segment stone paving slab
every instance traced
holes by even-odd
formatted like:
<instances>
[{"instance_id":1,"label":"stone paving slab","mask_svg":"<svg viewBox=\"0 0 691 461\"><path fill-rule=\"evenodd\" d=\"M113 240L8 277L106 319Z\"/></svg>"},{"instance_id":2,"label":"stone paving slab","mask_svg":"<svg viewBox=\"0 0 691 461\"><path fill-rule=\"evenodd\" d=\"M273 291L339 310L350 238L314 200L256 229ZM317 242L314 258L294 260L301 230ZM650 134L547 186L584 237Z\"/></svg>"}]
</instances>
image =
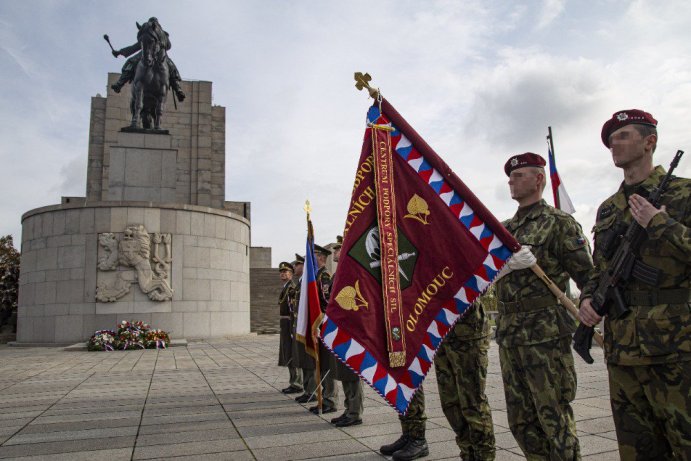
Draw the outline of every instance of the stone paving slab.
<instances>
[{"instance_id":1,"label":"stone paving slab","mask_svg":"<svg viewBox=\"0 0 691 461\"><path fill-rule=\"evenodd\" d=\"M300 459L359 460L384 460L377 448L398 438L400 430L397 414L371 388L365 387L365 411L362 425L337 429L328 421L341 414L343 395L339 385L339 412L319 416L311 414L305 405L294 403L294 396L279 393L287 384L287 369L276 366L278 335L247 336L204 342L189 342L187 346L173 349L98 353L79 351L66 352L60 348L0 348L0 459L77 461L94 459L125 460L265 460L276 461ZM593 349L596 364L589 366L576 357L579 388L573 405L584 460L606 461L619 459L609 400L607 377L601 350ZM496 344L492 344L486 392L493 411L498 461L508 461L525 459L509 430ZM425 382L427 414L427 436L430 447L430 460L459 459L455 436L441 410L433 369Z\"/></svg>"}]
</instances>

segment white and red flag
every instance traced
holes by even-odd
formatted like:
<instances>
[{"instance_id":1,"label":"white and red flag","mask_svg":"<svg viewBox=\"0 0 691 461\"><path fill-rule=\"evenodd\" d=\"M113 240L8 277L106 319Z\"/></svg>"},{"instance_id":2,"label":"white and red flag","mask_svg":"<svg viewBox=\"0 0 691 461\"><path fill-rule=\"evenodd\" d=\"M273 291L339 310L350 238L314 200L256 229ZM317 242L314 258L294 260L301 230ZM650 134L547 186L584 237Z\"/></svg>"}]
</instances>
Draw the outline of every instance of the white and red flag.
<instances>
[{"instance_id":1,"label":"white and red flag","mask_svg":"<svg viewBox=\"0 0 691 461\"><path fill-rule=\"evenodd\" d=\"M551 127L548 127L548 134L547 138L549 167L555 208L559 209L567 213L572 214L576 211L562 181L557 170L554 152Z\"/></svg>"}]
</instances>

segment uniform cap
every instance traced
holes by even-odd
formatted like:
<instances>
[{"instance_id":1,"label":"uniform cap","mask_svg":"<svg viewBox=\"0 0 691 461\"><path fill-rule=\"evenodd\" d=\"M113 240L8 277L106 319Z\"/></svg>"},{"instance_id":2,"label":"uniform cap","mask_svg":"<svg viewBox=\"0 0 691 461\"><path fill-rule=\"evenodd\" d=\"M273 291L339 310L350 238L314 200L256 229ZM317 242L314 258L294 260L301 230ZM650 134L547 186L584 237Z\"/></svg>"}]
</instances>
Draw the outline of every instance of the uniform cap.
<instances>
[{"instance_id":1,"label":"uniform cap","mask_svg":"<svg viewBox=\"0 0 691 461\"><path fill-rule=\"evenodd\" d=\"M286 271L290 270L288 271L294 272L294 268L292 264L287 262L281 262L279 265L279 272Z\"/></svg>"},{"instance_id":2,"label":"uniform cap","mask_svg":"<svg viewBox=\"0 0 691 461\"><path fill-rule=\"evenodd\" d=\"M526 153L518 155L513 156L506 162L504 166L504 170L507 176L510 176L511 172L517 169L525 167L544 167L546 163L545 159L539 155L530 152L526 152Z\"/></svg>"},{"instance_id":3,"label":"uniform cap","mask_svg":"<svg viewBox=\"0 0 691 461\"><path fill-rule=\"evenodd\" d=\"M323 247L316 244L315 243L314 248L316 253L321 254L325 256L329 256L331 253L332 252Z\"/></svg>"},{"instance_id":4,"label":"uniform cap","mask_svg":"<svg viewBox=\"0 0 691 461\"><path fill-rule=\"evenodd\" d=\"M336 243L332 248L334 249L341 248L343 243L343 236L339 235L337 235L336 239Z\"/></svg>"},{"instance_id":5,"label":"uniform cap","mask_svg":"<svg viewBox=\"0 0 691 461\"><path fill-rule=\"evenodd\" d=\"M657 121L650 113L637 109L632 109L628 110L624 110L614 113L612 117L604 123L601 133L601 139L604 145L608 148L610 147L609 140L610 135L617 130L629 124L640 124L655 127L657 126Z\"/></svg>"},{"instance_id":6,"label":"uniform cap","mask_svg":"<svg viewBox=\"0 0 691 461\"><path fill-rule=\"evenodd\" d=\"M304 264L305 258L302 256L296 253L295 256L295 265L300 264Z\"/></svg>"}]
</instances>

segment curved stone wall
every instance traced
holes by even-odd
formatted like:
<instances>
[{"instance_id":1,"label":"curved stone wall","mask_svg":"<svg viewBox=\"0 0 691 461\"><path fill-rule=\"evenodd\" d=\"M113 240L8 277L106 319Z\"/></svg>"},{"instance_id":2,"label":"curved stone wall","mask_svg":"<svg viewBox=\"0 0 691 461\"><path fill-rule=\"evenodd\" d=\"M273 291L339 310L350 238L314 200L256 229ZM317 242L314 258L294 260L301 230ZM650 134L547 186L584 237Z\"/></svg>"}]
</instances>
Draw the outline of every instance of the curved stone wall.
<instances>
[{"instance_id":1,"label":"curved stone wall","mask_svg":"<svg viewBox=\"0 0 691 461\"><path fill-rule=\"evenodd\" d=\"M170 332L173 338L210 338L250 333L249 284L250 222L244 218L227 211L199 206L175 204L154 204L146 202L97 202L93 203L56 205L31 210L22 217L22 246L17 339L17 343L40 343L69 344L87 339L98 329L112 329L121 320L140 320ZM145 275L119 258L117 268L99 269L99 261L106 257L108 251L99 241L99 235L112 234L109 238L124 242L126 229L141 225L150 236L151 268L164 267L165 277L153 275L158 284L167 284L173 291L171 300L156 301L140 287ZM97 286L112 286L116 279L130 281L129 291L113 302L96 301ZM120 247L120 253L137 256L130 246Z\"/></svg>"}]
</instances>

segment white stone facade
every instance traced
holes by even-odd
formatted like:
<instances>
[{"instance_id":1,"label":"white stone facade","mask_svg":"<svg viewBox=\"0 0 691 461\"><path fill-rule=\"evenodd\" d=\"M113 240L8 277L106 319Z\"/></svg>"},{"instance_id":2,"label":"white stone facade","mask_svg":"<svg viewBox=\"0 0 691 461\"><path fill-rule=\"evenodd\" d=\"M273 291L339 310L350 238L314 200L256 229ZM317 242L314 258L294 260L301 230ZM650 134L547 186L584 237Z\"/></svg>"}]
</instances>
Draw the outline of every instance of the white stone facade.
<instances>
[{"instance_id":1,"label":"white stone facade","mask_svg":"<svg viewBox=\"0 0 691 461\"><path fill-rule=\"evenodd\" d=\"M22 253L18 326L17 337L19 343L72 343L88 339L96 329L112 328L121 320L141 320L170 332L173 338L207 338L249 333L249 223L246 219L226 211L190 205L182 206L144 207L139 203L122 202L118 207L106 201L89 205L65 204L33 210L23 215ZM148 231L173 234L171 276L174 293L171 301L153 302L135 286L124 299L111 303L96 302L98 242L99 233L122 231L127 225L144 223Z\"/></svg>"}]
</instances>

